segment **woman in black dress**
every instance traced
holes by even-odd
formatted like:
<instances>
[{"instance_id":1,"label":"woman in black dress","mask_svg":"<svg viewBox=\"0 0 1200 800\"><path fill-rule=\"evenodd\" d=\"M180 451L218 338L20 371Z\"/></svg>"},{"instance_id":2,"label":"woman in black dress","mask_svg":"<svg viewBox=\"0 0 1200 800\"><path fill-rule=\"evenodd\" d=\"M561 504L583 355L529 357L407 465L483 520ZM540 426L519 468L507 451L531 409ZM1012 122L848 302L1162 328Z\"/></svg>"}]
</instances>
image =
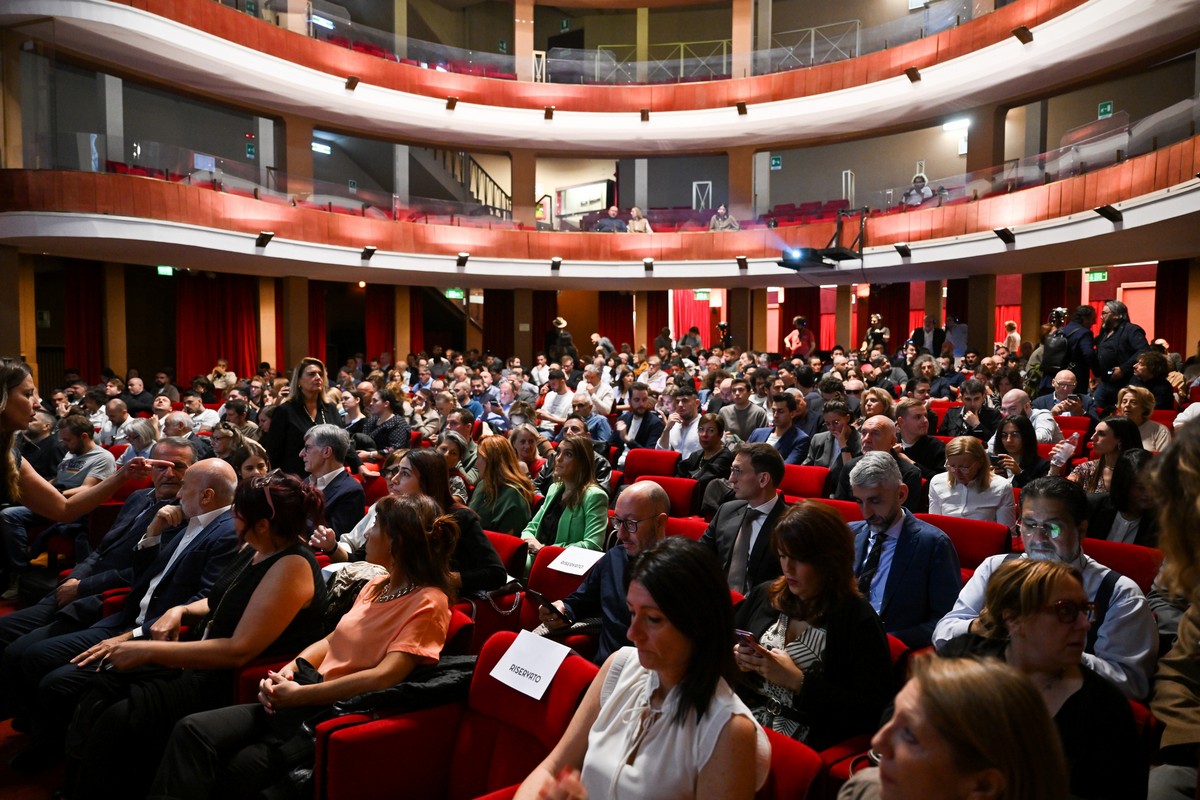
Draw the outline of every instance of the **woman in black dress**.
<instances>
[{"instance_id":1,"label":"woman in black dress","mask_svg":"<svg viewBox=\"0 0 1200 800\"><path fill-rule=\"evenodd\" d=\"M268 454L270 463L290 474L304 476L306 472L300 453L307 430L320 423L340 424L340 416L335 405L324 401L324 392L328 383L325 365L318 358L306 357L300 361L293 373L286 401L279 404L272 416L269 427L263 437L262 443Z\"/></svg>"}]
</instances>

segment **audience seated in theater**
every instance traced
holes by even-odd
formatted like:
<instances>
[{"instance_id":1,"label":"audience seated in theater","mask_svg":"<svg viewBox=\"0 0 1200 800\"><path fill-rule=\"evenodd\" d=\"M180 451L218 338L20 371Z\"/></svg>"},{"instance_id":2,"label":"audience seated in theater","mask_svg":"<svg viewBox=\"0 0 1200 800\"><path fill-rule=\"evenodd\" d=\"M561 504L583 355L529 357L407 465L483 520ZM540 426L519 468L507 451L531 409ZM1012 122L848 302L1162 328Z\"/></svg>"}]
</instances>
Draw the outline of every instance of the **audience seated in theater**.
<instances>
[{"instance_id":1,"label":"audience seated in theater","mask_svg":"<svg viewBox=\"0 0 1200 800\"><path fill-rule=\"evenodd\" d=\"M1121 454L1134 449L1143 449L1136 425L1127 417L1111 416L1097 424L1091 439L1093 458L1072 469L1066 466L1060 467L1052 464L1049 470L1050 475L1065 475L1068 479L1081 485L1089 493L1101 493L1110 491L1112 473ZM1055 447L1055 452L1066 445L1061 444Z\"/></svg>"},{"instance_id":2,"label":"audience seated in theater","mask_svg":"<svg viewBox=\"0 0 1200 800\"><path fill-rule=\"evenodd\" d=\"M1155 457L1148 451L1134 448L1126 451L1119 456L1113 470L1109 494L1088 494L1090 509L1086 537L1153 547L1158 547L1159 523L1158 506L1154 492L1152 475Z\"/></svg>"},{"instance_id":3,"label":"audience seated in theater","mask_svg":"<svg viewBox=\"0 0 1200 800\"><path fill-rule=\"evenodd\" d=\"M484 530L519 536L531 519L535 494L534 487L527 474L521 471L516 452L510 442L500 434L483 437L478 445L476 464L479 476L469 505L479 516Z\"/></svg>"},{"instance_id":4,"label":"audience seated in theater","mask_svg":"<svg viewBox=\"0 0 1200 800\"><path fill-rule=\"evenodd\" d=\"M348 432L353 437L364 432L365 425L369 418L364 412L364 394L357 389L343 389L341 396L341 406L344 412L342 420Z\"/></svg>"},{"instance_id":5,"label":"audience seated in theater","mask_svg":"<svg viewBox=\"0 0 1200 800\"><path fill-rule=\"evenodd\" d=\"M229 367L227 359L223 358L218 358L215 365L205 377L215 390L225 392L232 388L238 384L238 379L236 375Z\"/></svg>"},{"instance_id":6,"label":"audience seated in theater","mask_svg":"<svg viewBox=\"0 0 1200 800\"><path fill-rule=\"evenodd\" d=\"M230 456L229 463L234 469L239 479L244 479L267 474L270 470L270 463L265 450L260 443L252 440L243 440L242 445Z\"/></svg>"},{"instance_id":7,"label":"audience seated in theater","mask_svg":"<svg viewBox=\"0 0 1200 800\"><path fill-rule=\"evenodd\" d=\"M306 483L314 486L321 492L323 501L323 517L326 523L335 530L349 530L362 518L365 501L362 485L345 470L345 463L350 447L350 438L344 429L334 424L325 423L311 427L306 433L301 457L307 474ZM312 531L312 522L306 530Z\"/></svg>"},{"instance_id":8,"label":"audience seated in theater","mask_svg":"<svg viewBox=\"0 0 1200 800\"><path fill-rule=\"evenodd\" d=\"M1150 418L1154 408L1154 398L1150 391L1140 386L1129 386L1120 390L1117 395L1115 414L1128 418L1136 425L1145 449L1158 452L1166 449L1171 440L1170 429Z\"/></svg>"},{"instance_id":9,"label":"audience seated in theater","mask_svg":"<svg viewBox=\"0 0 1200 800\"><path fill-rule=\"evenodd\" d=\"M548 456L553 452L544 436L531 424L523 423L510 430L509 441L513 446L518 458L518 467L532 479L541 474L548 460Z\"/></svg>"},{"instance_id":10,"label":"audience seated in theater","mask_svg":"<svg viewBox=\"0 0 1200 800\"><path fill-rule=\"evenodd\" d=\"M1060 741L1045 704L1029 677L994 659L941 659L923 656L913 660L912 677L897 696L893 718L872 740L872 749L878 754L880 766L858 771L842 788L838 800L867 800L938 797L947 800L1058 800L1067 796L1067 771Z\"/></svg>"},{"instance_id":11,"label":"audience seated in theater","mask_svg":"<svg viewBox=\"0 0 1200 800\"><path fill-rule=\"evenodd\" d=\"M587 393L581 392L575 394L572 400L572 416L579 416L584 422L590 437L598 446L606 446L612 435L612 429L606 417L595 412L590 397ZM562 434L561 428L557 438L561 440Z\"/></svg>"},{"instance_id":12,"label":"audience seated in theater","mask_svg":"<svg viewBox=\"0 0 1200 800\"><path fill-rule=\"evenodd\" d=\"M696 490L697 496L705 497L708 485L718 483L727 483L734 458L732 451L725 446L724 437L724 422L718 414L704 414L699 418L698 437L701 446L689 456L678 461L676 465L676 476L698 481Z\"/></svg>"},{"instance_id":13,"label":"audience seated in theater","mask_svg":"<svg viewBox=\"0 0 1200 800\"><path fill-rule=\"evenodd\" d=\"M744 594L761 582L774 579L780 575L779 561L771 550L771 535L786 506L777 489L784 476L784 462L776 449L765 443L745 444L735 446L733 464L728 478L735 498L721 504L700 540L717 557L730 589Z\"/></svg>"},{"instance_id":14,"label":"audience seated in theater","mask_svg":"<svg viewBox=\"0 0 1200 800\"><path fill-rule=\"evenodd\" d=\"M102 654L119 642L150 636L154 623L172 608L207 596L217 578L236 554L238 543L230 509L237 480L230 465L218 459L210 459L187 468L178 491L179 505L161 506L136 547L132 588L121 610L86 627L65 632L55 624L21 637L6 648L0 672L6 690L11 693L12 714L32 730L31 740L13 764L21 770L35 770L51 764L61 756L65 733L80 698L99 673L76 666L91 654Z\"/></svg>"},{"instance_id":15,"label":"audience seated in theater","mask_svg":"<svg viewBox=\"0 0 1200 800\"><path fill-rule=\"evenodd\" d=\"M460 468L461 458L467 446L467 441L459 434L453 431L445 430L438 438L436 449L445 461L447 469L451 495L456 503L466 505L470 499L470 488L467 483Z\"/></svg>"},{"instance_id":16,"label":"audience seated in theater","mask_svg":"<svg viewBox=\"0 0 1200 800\"><path fill-rule=\"evenodd\" d=\"M321 520L321 492L289 475L278 473L239 484L233 503L234 526L244 546L217 579L209 596L168 610L153 626L150 638L94 646L78 664L81 668L104 663L123 674L103 677L83 697L68 735L74 769L68 771L67 794L80 797L95 794L94 781L104 773L128 796L143 796L148 789L171 731L178 720L193 713L226 706L236 671L259 656L290 657L324 633L325 582L312 553L298 534L309 520ZM202 635L183 634L183 625L193 625Z\"/></svg>"},{"instance_id":17,"label":"audience seated in theater","mask_svg":"<svg viewBox=\"0 0 1200 800\"><path fill-rule=\"evenodd\" d=\"M59 436L55 435L57 420L52 413L38 409L24 430L18 432L14 439L16 449L20 452L22 461L29 463L35 472L47 481L53 481L68 449Z\"/></svg>"},{"instance_id":18,"label":"audience seated in theater","mask_svg":"<svg viewBox=\"0 0 1200 800\"><path fill-rule=\"evenodd\" d=\"M655 446L661 450L673 450L679 452L682 458L686 458L701 448L698 435L699 423L699 406L697 392L690 386L678 387L674 395L674 408L666 417L663 429ZM728 422L726 418L726 428L728 431ZM761 413L765 413L753 406Z\"/></svg>"},{"instance_id":19,"label":"audience seated in theater","mask_svg":"<svg viewBox=\"0 0 1200 800\"><path fill-rule=\"evenodd\" d=\"M338 700L366 692L388 688L402 682L417 665L436 663L443 647L451 615L449 605L455 592L449 562L457 533L455 520L442 514L432 499L418 495L386 498L379 504L378 524L372 528L366 544L368 560L385 567L389 574L370 580L332 634L308 647L278 672L268 672L260 684L259 703L192 714L176 725L149 795L176 798L209 796L221 789L236 786L249 796L277 784L288 786L287 770L312 764L286 758L291 749L278 746L299 732L301 722ZM311 666L320 676L320 682L298 681L296 677Z\"/></svg>"},{"instance_id":20,"label":"audience seated in theater","mask_svg":"<svg viewBox=\"0 0 1200 800\"><path fill-rule=\"evenodd\" d=\"M865 390L861 397L860 406L861 415L854 418L853 426L860 430L867 419L876 416L883 416L894 421L896 400L890 392L877 388L871 388ZM850 412L853 417L853 411Z\"/></svg>"},{"instance_id":21,"label":"audience seated in theater","mask_svg":"<svg viewBox=\"0 0 1200 800\"><path fill-rule=\"evenodd\" d=\"M770 758L770 742L729 686L737 674L729 639L733 625L729 594L713 559L703 546L682 537L670 537L638 556L629 566L627 599L631 622L628 635L634 646L620 649L609 658L591 686L562 740L517 790L517 800L545 797L616 797L629 798L694 797L698 800L751 797L766 779Z\"/></svg>"},{"instance_id":22,"label":"audience seated in theater","mask_svg":"<svg viewBox=\"0 0 1200 800\"><path fill-rule=\"evenodd\" d=\"M981 624L978 618L985 601L985 588L992 574L1009 558L1063 561L1081 571L1088 600L1097 604L1094 621L1085 646L1084 664L1116 685L1128 697L1139 699L1148 695L1158 649L1157 630L1143 594L1134 582L1095 561L1083 553L1080 541L1086 533L1088 505L1085 491L1074 483L1058 477L1051 476L1029 483L1020 495L1019 527L1025 551L1020 556L995 555L984 560L964 587L952 609L938 624L934 634L934 645L940 649L952 638L968 632L978 632Z\"/></svg>"},{"instance_id":23,"label":"audience seated in theater","mask_svg":"<svg viewBox=\"0 0 1200 800\"><path fill-rule=\"evenodd\" d=\"M1031 421L1022 414L1003 418L995 438L996 468L998 472L1002 472L1010 478L1012 486L1019 489L1032 481L1047 475L1051 466L1050 461L1040 455L1037 448L1036 435Z\"/></svg>"},{"instance_id":24,"label":"audience seated in theater","mask_svg":"<svg viewBox=\"0 0 1200 800\"><path fill-rule=\"evenodd\" d=\"M184 410L189 416L192 429L195 434L211 431L219 421L218 412L203 405L204 401L201 394L193 389L184 392L182 396Z\"/></svg>"},{"instance_id":25,"label":"audience seated in theater","mask_svg":"<svg viewBox=\"0 0 1200 800\"><path fill-rule=\"evenodd\" d=\"M899 402L896 408L896 423L901 447L895 452L899 458L912 464L920 470L922 478L928 480L945 470L945 448L942 442L928 433L935 427L930 424L926 402L912 398L905 398Z\"/></svg>"},{"instance_id":26,"label":"audience seated in theater","mask_svg":"<svg viewBox=\"0 0 1200 800\"><path fill-rule=\"evenodd\" d=\"M373 447L358 452L359 458L368 463L381 463L391 451L410 446L410 428L409 423L402 414L403 409L399 398L386 388L376 391L373 395L370 408L371 414L362 429L362 433L373 441ZM424 392L414 397L414 410L417 406L418 398L424 399ZM440 414L438 418L437 429L441 427Z\"/></svg>"},{"instance_id":27,"label":"audience seated in theater","mask_svg":"<svg viewBox=\"0 0 1200 800\"><path fill-rule=\"evenodd\" d=\"M94 429L101 429L109 422L105 407L107 400L103 390L98 388L91 388L86 390L79 404L72 412L88 417Z\"/></svg>"},{"instance_id":28,"label":"audience seated in theater","mask_svg":"<svg viewBox=\"0 0 1200 800\"><path fill-rule=\"evenodd\" d=\"M751 383L743 378L736 378L731 382L732 404L723 406L719 412L724 420L727 431L743 441L748 441L751 435L756 429L769 426L771 419L764 408L751 402Z\"/></svg>"},{"instance_id":29,"label":"audience seated in theater","mask_svg":"<svg viewBox=\"0 0 1200 800\"><path fill-rule=\"evenodd\" d=\"M710 231L736 231L740 230L740 223L733 216L729 214L725 204L720 204L717 208L715 213L710 219L708 229Z\"/></svg>"},{"instance_id":30,"label":"audience seated in theater","mask_svg":"<svg viewBox=\"0 0 1200 800\"><path fill-rule=\"evenodd\" d=\"M796 397L785 391L770 397L770 411L774 425L755 429L746 440L751 443L765 442L776 448L787 464L801 465L808 452L810 439L806 433L793 425L793 419L798 409Z\"/></svg>"},{"instance_id":31,"label":"audience seated in theater","mask_svg":"<svg viewBox=\"0 0 1200 800\"><path fill-rule=\"evenodd\" d=\"M908 490L901 503L911 512L918 513L927 511L928 500L922 486L922 478L919 468L907 460L903 460L895 453L898 444L896 424L884 416L874 416L865 421L861 429L862 455L872 452L880 452L890 455L896 462L903 482ZM863 456L857 456L848 461L843 457L833 463L830 479L835 487L834 498L840 500L857 501L851 486L850 473Z\"/></svg>"},{"instance_id":32,"label":"audience seated in theater","mask_svg":"<svg viewBox=\"0 0 1200 800\"><path fill-rule=\"evenodd\" d=\"M151 450L158 437L158 431L154 422L150 419L138 418L132 421L127 430L126 439L128 446L118 458L115 465L119 468L135 458L148 458Z\"/></svg>"},{"instance_id":33,"label":"audience seated in theater","mask_svg":"<svg viewBox=\"0 0 1200 800\"><path fill-rule=\"evenodd\" d=\"M326 525L318 525L308 540L309 545L316 551L324 554L334 562L363 560L364 556L362 550L365 545L367 533L375 523L378 500L368 508L366 513L351 529L338 531ZM400 484L393 480L399 471L400 462L407 456L408 449L392 451L380 469L380 480L385 480L389 494L396 495L400 494Z\"/></svg>"},{"instance_id":34,"label":"audience seated in theater","mask_svg":"<svg viewBox=\"0 0 1200 800\"><path fill-rule=\"evenodd\" d=\"M520 534L529 544L529 556L527 568L531 567L536 554L544 545L576 546L594 550L602 550L607 521L608 494L597 483L595 475L596 457L591 440L583 430L578 429L564 438L555 451L553 462L542 469L553 468L554 482L545 491L545 498L536 514ZM582 428L581 422L576 419L570 421Z\"/></svg>"},{"instance_id":35,"label":"audience seated in theater","mask_svg":"<svg viewBox=\"0 0 1200 800\"><path fill-rule=\"evenodd\" d=\"M902 482L899 465L888 452L866 452L849 471L849 481L864 518L850 526L855 535L855 572L859 590L880 616L885 630L913 649L929 645L935 624L952 606L961 584L959 560L949 537L939 529L912 516L904 507L909 487Z\"/></svg>"},{"instance_id":36,"label":"audience seated in theater","mask_svg":"<svg viewBox=\"0 0 1200 800\"><path fill-rule=\"evenodd\" d=\"M607 457L604 443L592 441L587 433L583 420L579 415L571 414L563 424L561 433L562 439L577 436L588 438L591 442L593 455L592 459L594 480L599 487L607 493L611 493L612 466ZM537 447L545 453L545 460L539 472L532 477L536 491L543 496L547 495L551 487L558 478L555 467L556 450L551 447L549 440L543 438Z\"/></svg>"},{"instance_id":37,"label":"audience seated in theater","mask_svg":"<svg viewBox=\"0 0 1200 800\"><path fill-rule=\"evenodd\" d=\"M143 379L136 376L131 376L126 385L126 390L121 396L131 414L149 413L152 407L153 395L146 391Z\"/></svg>"},{"instance_id":38,"label":"audience seated in theater","mask_svg":"<svg viewBox=\"0 0 1200 800\"><path fill-rule=\"evenodd\" d=\"M1053 391L1034 400L1032 404L1034 409L1049 410L1053 416L1086 416L1095 422L1099 419L1095 403L1090 394L1077 392L1078 386L1076 374L1070 370L1064 369L1055 374L1051 385Z\"/></svg>"},{"instance_id":39,"label":"audience seated in theater","mask_svg":"<svg viewBox=\"0 0 1200 800\"><path fill-rule=\"evenodd\" d=\"M97 444L107 447L117 444L126 444L128 428L135 418L131 416L125 403L118 396L108 400L105 406L106 420L96 438Z\"/></svg>"},{"instance_id":40,"label":"audience seated in theater","mask_svg":"<svg viewBox=\"0 0 1200 800\"><path fill-rule=\"evenodd\" d=\"M568 387L566 377L562 369L552 369L549 374L542 405L536 412L539 430L552 434L558 426L562 424L570 413L573 396Z\"/></svg>"},{"instance_id":41,"label":"audience seated in theater","mask_svg":"<svg viewBox=\"0 0 1200 800\"><path fill-rule=\"evenodd\" d=\"M939 436L973 436L986 443L993 439L1000 424L1001 412L985 404L986 393L982 383L973 378L961 383L959 387L962 405L950 408L946 411L938 432Z\"/></svg>"},{"instance_id":42,"label":"audience seated in theater","mask_svg":"<svg viewBox=\"0 0 1200 800\"><path fill-rule=\"evenodd\" d=\"M618 467L623 467L629 451L640 448L653 448L660 437L664 426L663 419L654 411L648 392L648 388L643 382L628 383L626 397L628 408L617 420L607 445L618 448L616 463ZM632 381L632 372L623 373Z\"/></svg>"},{"instance_id":43,"label":"audience seated in theater","mask_svg":"<svg viewBox=\"0 0 1200 800\"><path fill-rule=\"evenodd\" d=\"M174 376L174 372L170 370L159 370L155 375L155 382L152 391L155 396L166 396L171 403L180 402L180 395L177 387L173 384Z\"/></svg>"},{"instance_id":44,"label":"audience seated in theater","mask_svg":"<svg viewBox=\"0 0 1200 800\"><path fill-rule=\"evenodd\" d=\"M887 637L877 614L859 592L854 574L854 537L837 511L822 503L807 500L786 509L772 533L772 553L779 559L783 575L756 586L735 610L735 627L753 634L754 641L740 640L734 647L735 662L744 674L738 691L761 724L820 750L857 735L873 733L894 690Z\"/></svg>"},{"instance_id":45,"label":"audience seated in theater","mask_svg":"<svg viewBox=\"0 0 1200 800\"><path fill-rule=\"evenodd\" d=\"M603 664L614 651L630 645L627 633L631 623L626 598L626 572L631 558L650 549L665 538L670 502L665 490L654 482L640 482L627 487L618 497L611 523L617 541L591 569L577 590L564 600L554 602L558 615L543 607L538 608L540 619L549 631L561 630L574 622L599 618L599 640L595 661Z\"/></svg>"},{"instance_id":46,"label":"audience seated in theater","mask_svg":"<svg viewBox=\"0 0 1200 800\"><path fill-rule=\"evenodd\" d=\"M1015 523L1015 504L1010 480L994 472L982 442L971 436L960 436L945 445L945 471L932 478L929 485L929 513L1000 523L1009 528Z\"/></svg>"},{"instance_id":47,"label":"audience seated in theater","mask_svg":"<svg viewBox=\"0 0 1200 800\"><path fill-rule=\"evenodd\" d=\"M199 436L192 431L190 418L185 412L180 411L169 413L162 421L161 427L163 435L185 438L192 443L196 451L198 460L205 460L214 456L213 450L208 438Z\"/></svg>"},{"instance_id":48,"label":"audience seated in theater","mask_svg":"<svg viewBox=\"0 0 1200 800\"><path fill-rule=\"evenodd\" d=\"M315 425L327 423L336 424L340 418L335 405L325 402L324 394L329 382L323 362L313 357L304 357L297 365L293 373L287 399L279 403L261 440L273 466L293 475L304 475L304 466L299 454L304 445L304 434Z\"/></svg>"},{"instance_id":49,"label":"audience seated in theater","mask_svg":"<svg viewBox=\"0 0 1200 800\"><path fill-rule=\"evenodd\" d=\"M228 422L220 422L214 429L209 439L215 457L229 461L233 453L242 446L245 437Z\"/></svg>"},{"instance_id":50,"label":"audience seated in theater","mask_svg":"<svg viewBox=\"0 0 1200 800\"><path fill-rule=\"evenodd\" d=\"M224 421L230 424L245 438L259 440L261 436L259 426L250 419L251 410L246 399L242 397L228 398L224 406Z\"/></svg>"},{"instance_id":51,"label":"audience seated in theater","mask_svg":"<svg viewBox=\"0 0 1200 800\"><path fill-rule=\"evenodd\" d=\"M1022 415L1029 418L1034 427L1038 442L1049 444L1057 443L1063 439L1060 429L1050 410L1033 408L1029 395L1023 390L1019 388L1013 388L1003 394L1000 404L1001 413L1005 416ZM994 436L989 449L994 454L996 443Z\"/></svg>"},{"instance_id":52,"label":"audience seated in theater","mask_svg":"<svg viewBox=\"0 0 1200 800\"><path fill-rule=\"evenodd\" d=\"M619 217L619 209L615 204L607 210L607 216L601 218L594 222L591 230L594 232L611 233L622 232L628 232L628 227L623 219Z\"/></svg>"},{"instance_id":53,"label":"audience seated in theater","mask_svg":"<svg viewBox=\"0 0 1200 800\"><path fill-rule=\"evenodd\" d=\"M1130 382L1130 386L1144 388L1153 395L1155 409L1174 410L1176 406L1175 401L1175 391L1167 377L1170 370L1170 362L1165 354L1151 349L1139 355L1133 367L1134 375Z\"/></svg>"},{"instance_id":54,"label":"audience seated in theater","mask_svg":"<svg viewBox=\"0 0 1200 800\"><path fill-rule=\"evenodd\" d=\"M1093 614L1078 568L1060 561L1013 560L1002 564L988 580L977 633L965 633L947 642L938 654L953 657L992 657L1002 659L1029 677L1038 688L1049 712L1053 715L1068 766L1070 796L1082 800L1137 799L1146 797L1148 766L1126 697L1114 686L1081 661Z\"/></svg>"}]
</instances>

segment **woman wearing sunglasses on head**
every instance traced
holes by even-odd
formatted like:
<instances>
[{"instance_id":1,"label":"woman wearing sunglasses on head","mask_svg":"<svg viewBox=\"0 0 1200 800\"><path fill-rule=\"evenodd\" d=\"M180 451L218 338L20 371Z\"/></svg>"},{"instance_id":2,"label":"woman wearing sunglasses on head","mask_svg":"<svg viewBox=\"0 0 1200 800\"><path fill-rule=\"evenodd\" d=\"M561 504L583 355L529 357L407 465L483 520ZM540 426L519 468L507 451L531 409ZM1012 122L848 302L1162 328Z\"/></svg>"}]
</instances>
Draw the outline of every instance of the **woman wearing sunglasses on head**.
<instances>
[{"instance_id":1,"label":"woman wearing sunglasses on head","mask_svg":"<svg viewBox=\"0 0 1200 800\"><path fill-rule=\"evenodd\" d=\"M951 640L938 653L943 656L994 656L1002 659L1028 676L1039 690L1059 732L1068 766L1071 796L1086 800L1133 800L1146 797L1148 769L1127 700L1115 686L1083 664L1082 659L1095 605L1087 600L1079 570L1065 562L1013 559L1000 566L988 581L978 633L968 633Z\"/></svg>"}]
</instances>

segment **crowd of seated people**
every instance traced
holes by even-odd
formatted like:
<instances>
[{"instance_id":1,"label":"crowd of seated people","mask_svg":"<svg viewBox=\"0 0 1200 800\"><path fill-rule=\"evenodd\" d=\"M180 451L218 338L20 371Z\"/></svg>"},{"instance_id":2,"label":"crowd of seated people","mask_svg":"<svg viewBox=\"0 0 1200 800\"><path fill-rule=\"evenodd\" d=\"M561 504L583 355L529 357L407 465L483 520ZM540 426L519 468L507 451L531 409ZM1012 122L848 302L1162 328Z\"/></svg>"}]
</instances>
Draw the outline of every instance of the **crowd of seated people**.
<instances>
[{"instance_id":1,"label":"crowd of seated people","mask_svg":"<svg viewBox=\"0 0 1200 800\"><path fill-rule=\"evenodd\" d=\"M597 345L593 356L540 358L527 373L519 360L437 350L397 363L352 359L331 377L320 360L306 357L287 379L265 365L250 379L215 370L173 400L170 371L133 394L151 394L149 407L124 420L112 400L95 419L84 415L103 406L85 383L40 400L21 367L6 367L3 412L7 494L38 516L28 529L77 520L131 479L152 479L125 500L103 539L77 536L77 566L44 582L29 533L0 528L26 606L0 619L0 711L31 735L14 766L31 771L70 757L67 792L86 797L85 776L121 757L113 742L138 736L149 756L127 770L134 793L197 798L234 780L257 788L278 780L277 765L264 764L264 720L285 709L318 707L404 678L415 665L435 660L445 638L444 599L498 589L510 576L484 531L524 539L527 571L545 546L607 550L576 592L540 614L548 636L584 617L597 618L603 674L566 737L532 780L559 788L644 785L638 770L613 769L611 759L638 755L581 745L619 732L626 696L652 686L651 706L693 736L696 715L718 702L729 726L704 735L737 757L736 796L761 784L762 726L819 749L878 731L897 688L888 649L955 651L969 634L972 652L993 652L1034 682L1058 733L1073 794L1082 797L1141 797L1147 765L1133 753L1099 780L1085 713L1114 706L1112 696L1156 703L1159 631L1140 585L1084 553L1091 536L1140 547L1166 546L1172 527L1156 515L1164 487L1151 476L1173 464L1186 424L1156 448L1144 448L1139 386L1122 387L1106 409L1056 373L1049 408L1029 398L1037 388L1022 376L1002 394L952 355L940 364L907 340L896 354L840 352L786 360L765 353L674 342L666 331L656 353ZM361 590L363 609L421 592L437 623L422 622L419 640L379 623L379 640L283 633L324 599L325 582L312 582L317 563L382 564L391 577ZM697 545L661 558L683 560L697 592L710 570L738 606L718 659L701 693L684 652L711 646L687 621L707 600L679 610L639 569L649 569L674 516L691 516L704 526ZM330 690L299 684L300 662L264 674L259 704L233 712L213 682L265 652L308 659ZM1017 551L967 564L928 513L1013 527ZM32 465L49 440L65 447L64 463L98 450L115 463L75 489L35 476ZM675 456L662 476L705 484L682 510L655 481L621 482L621 472L642 461L639 450ZM1011 610L991 598L1000 580L1043 561L1064 566L1034 605L1018 586ZM278 564L290 568L295 610L262 622L254 586L273 586ZM444 545L435 570L407 572L416 529ZM803 469L827 469L810 499L784 498L784 479ZM148 665L176 670L169 683L105 677ZM1061 640L1055 687L1043 687L1049 648ZM105 614L104 591L132 587L123 607ZM964 380L938 384L955 399L930 395L948 365ZM1069 454L1060 424L1083 432ZM93 441L107 425L114 439L107 447ZM889 775L889 748L880 748L882 774ZM693 780L718 762L692 764ZM112 449L136 453L117 466ZM284 525L295 504L300 523ZM222 755L201 764L197 751Z\"/></svg>"}]
</instances>

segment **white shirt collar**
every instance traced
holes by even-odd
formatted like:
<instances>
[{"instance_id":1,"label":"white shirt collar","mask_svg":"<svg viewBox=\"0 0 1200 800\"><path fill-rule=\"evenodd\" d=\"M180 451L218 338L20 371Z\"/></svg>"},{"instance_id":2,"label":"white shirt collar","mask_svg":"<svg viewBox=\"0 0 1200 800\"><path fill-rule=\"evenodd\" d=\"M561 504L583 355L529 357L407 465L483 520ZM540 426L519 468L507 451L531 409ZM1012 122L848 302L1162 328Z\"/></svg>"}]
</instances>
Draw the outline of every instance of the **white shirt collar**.
<instances>
[{"instance_id":1,"label":"white shirt collar","mask_svg":"<svg viewBox=\"0 0 1200 800\"><path fill-rule=\"evenodd\" d=\"M316 486L323 491L337 476L345 471L344 467L340 466L333 470L316 478L315 481Z\"/></svg>"}]
</instances>

